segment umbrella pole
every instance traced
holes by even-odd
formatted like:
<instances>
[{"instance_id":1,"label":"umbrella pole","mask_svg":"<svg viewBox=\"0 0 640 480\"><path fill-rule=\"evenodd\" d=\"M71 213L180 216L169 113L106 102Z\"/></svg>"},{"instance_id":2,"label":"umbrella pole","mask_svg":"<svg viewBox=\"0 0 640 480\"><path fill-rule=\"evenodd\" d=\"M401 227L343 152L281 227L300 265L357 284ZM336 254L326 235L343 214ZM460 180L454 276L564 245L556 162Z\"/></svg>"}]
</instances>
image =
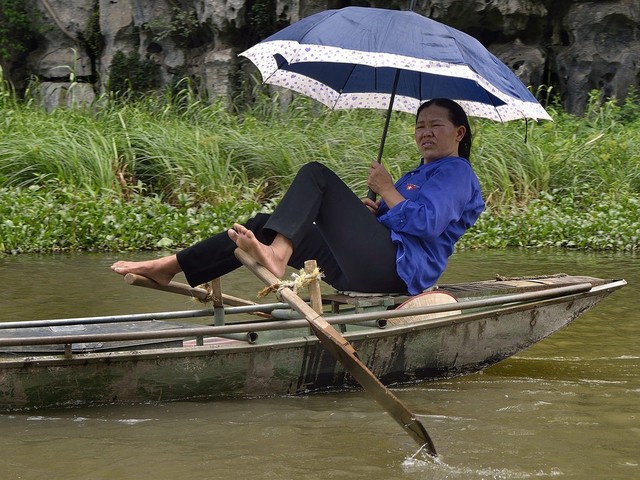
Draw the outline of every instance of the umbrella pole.
<instances>
[{"instance_id":1,"label":"umbrella pole","mask_svg":"<svg viewBox=\"0 0 640 480\"><path fill-rule=\"evenodd\" d=\"M400 73L400 69L397 69L395 76L388 108L384 126L380 145L377 159L377 163L382 163L382 158L387 134L396 93L399 80ZM370 199L375 201L377 195L370 188L367 197Z\"/></svg>"}]
</instances>

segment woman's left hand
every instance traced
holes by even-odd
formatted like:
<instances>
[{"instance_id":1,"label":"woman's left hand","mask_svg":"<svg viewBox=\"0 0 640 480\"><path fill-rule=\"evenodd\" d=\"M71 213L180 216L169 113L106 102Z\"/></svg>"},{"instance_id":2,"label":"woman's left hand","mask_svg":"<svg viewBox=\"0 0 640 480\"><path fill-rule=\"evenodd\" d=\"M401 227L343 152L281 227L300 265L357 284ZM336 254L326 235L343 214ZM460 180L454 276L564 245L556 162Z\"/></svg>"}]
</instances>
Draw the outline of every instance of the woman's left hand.
<instances>
[{"instance_id":1,"label":"woman's left hand","mask_svg":"<svg viewBox=\"0 0 640 480\"><path fill-rule=\"evenodd\" d=\"M384 167L383 165L377 162L372 162L368 174L367 184L369 188L377 194L383 196L384 192L390 189L395 189L392 177Z\"/></svg>"},{"instance_id":2,"label":"woman's left hand","mask_svg":"<svg viewBox=\"0 0 640 480\"><path fill-rule=\"evenodd\" d=\"M384 167L383 165L377 162L372 162L368 175L367 184L370 189L384 199L387 204L390 208L406 199L396 190L392 177Z\"/></svg>"}]
</instances>

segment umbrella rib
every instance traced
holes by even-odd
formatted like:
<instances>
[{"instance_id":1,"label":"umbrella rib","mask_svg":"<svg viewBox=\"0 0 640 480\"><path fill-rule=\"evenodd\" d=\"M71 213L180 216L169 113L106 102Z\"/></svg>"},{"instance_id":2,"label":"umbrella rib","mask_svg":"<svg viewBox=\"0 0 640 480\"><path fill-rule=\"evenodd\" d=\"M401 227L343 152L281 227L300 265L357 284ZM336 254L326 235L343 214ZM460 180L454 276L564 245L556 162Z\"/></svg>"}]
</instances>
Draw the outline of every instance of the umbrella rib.
<instances>
[{"instance_id":1,"label":"umbrella rib","mask_svg":"<svg viewBox=\"0 0 640 480\"><path fill-rule=\"evenodd\" d=\"M298 43L303 44L304 40L318 25L318 23L312 26L302 35L298 41ZM321 21L325 21L335 15L340 13L339 10L336 10L332 12L327 11L328 15ZM318 22L321 23L323 22Z\"/></svg>"},{"instance_id":2,"label":"umbrella rib","mask_svg":"<svg viewBox=\"0 0 640 480\"><path fill-rule=\"evenodd\" d=\"M506 123L501 114L500 111L490 95L488 95L489 101L493 107L497 114L501 123Z\"/></svg>"},{"instance_id":3,"label":"umbrella rib","mask_svg":"<svg viewBox=\"0 0 640 480\"><path fill-rule=\"evenodd\" d=\"M339 100L343 92L345 87L354 71L357 65L354 63L348 75L345 76L345 79L342 85L338 91L338 94L334 103L332 109L335 109L335 107Z\"/></svg>"}]
</instances>

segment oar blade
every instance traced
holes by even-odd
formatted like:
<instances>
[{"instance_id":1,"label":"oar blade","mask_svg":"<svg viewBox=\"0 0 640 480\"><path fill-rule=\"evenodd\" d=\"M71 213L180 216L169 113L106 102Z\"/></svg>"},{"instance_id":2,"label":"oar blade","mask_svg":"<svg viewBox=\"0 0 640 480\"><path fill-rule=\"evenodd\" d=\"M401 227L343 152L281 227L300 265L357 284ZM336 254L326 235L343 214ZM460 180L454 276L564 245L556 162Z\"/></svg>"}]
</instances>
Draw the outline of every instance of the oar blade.
<instances>
[{"instance_id":1,"label":"oar blade","mask_svg":"<svg viewBox=\"0 0 640 480\"><path fill-rule=\"evenodd\" d=\"M313 329L322 344L345 368L349 373L374 399L380 405L388 412L391 416L414 440L420 446L425 448L427 452L434 456L437 455L434 444L426 429L419 419L388 389L381 382L366 366L360 359L351 345L330 324L326 325L338 335L328 334L328 329L318 328L316 324L317 318L314 322L310 322ZM299 311L302 315L306 316L305 312ZM285 302L290 303L284 295Z\"/></svg>"}]
</instances>

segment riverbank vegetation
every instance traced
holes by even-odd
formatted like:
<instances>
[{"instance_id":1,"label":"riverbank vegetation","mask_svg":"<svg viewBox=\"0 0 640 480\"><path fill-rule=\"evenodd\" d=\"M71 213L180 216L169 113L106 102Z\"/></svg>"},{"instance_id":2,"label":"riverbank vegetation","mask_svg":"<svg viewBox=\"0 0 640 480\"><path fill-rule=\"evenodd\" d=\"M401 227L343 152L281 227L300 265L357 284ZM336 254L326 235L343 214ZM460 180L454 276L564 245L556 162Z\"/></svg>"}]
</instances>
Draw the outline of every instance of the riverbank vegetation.
<instances>
[{"instance_id":1,"label":"riverbank vegetation","mask_svg":"<svg viewBox=\"0 0 640 480\"><path fill-rule=\"evenodd\" d=\"M357 192L366 193L366 168L377 154L385 112L369 111L330 111L303 97L286 103L276 94L255 93L252 105L238 110L203 100L186 82L181 90L129 100L104 95L91 105L45 112L35 94L18 101L9 85L0 81L0 251L6 253L180 248L260 211L270 211L302 164L317 159L334 169ZM472 118L475 137L472 162L480 178L488 207L476 225L462 238L460 248L519 246L530 247L558 247L636 251L640 244L640 101L632 94L623 106L611 101L601 103L595 93L583 117L570 116L552 101L547 109L555 122L511 122L506 125ZM418 162L413 137L413 116L394 113L385 147L384 162L395 177Z\"/></svg>"}]
</instances>

